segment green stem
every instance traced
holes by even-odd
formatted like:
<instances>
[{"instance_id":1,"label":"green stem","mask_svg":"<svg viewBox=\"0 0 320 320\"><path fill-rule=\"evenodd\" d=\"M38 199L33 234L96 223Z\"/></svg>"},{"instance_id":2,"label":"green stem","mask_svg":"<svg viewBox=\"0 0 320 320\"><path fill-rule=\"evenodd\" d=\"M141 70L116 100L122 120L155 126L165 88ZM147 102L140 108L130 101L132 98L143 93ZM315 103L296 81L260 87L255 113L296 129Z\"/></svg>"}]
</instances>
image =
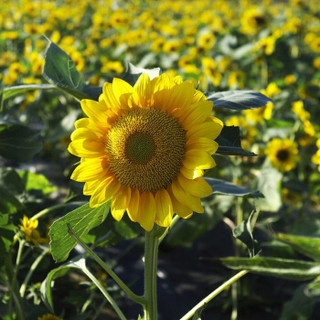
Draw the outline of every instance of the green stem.
<instances>
[{"instance_id":1,"label":"green stem","mask_svg":"<svg viewBox=\"0 0 320 320\"><path fill-rule=\"evenodd\" d=\"M20 295L23 299L26 289L26 288L31 277L33 273L41 261L44 257L49 251L49 249L45 249L47 250L43 250L43 251L37 258L33 263L30 268L27 274L23 283L20 288Z\"/></svg>"},{"instance_id":2,"label":"green stem","mask_svg":"<svg viewBox=\"0 0 320 320\"><path fill-rule=\"evenodd\" d=\"M189 319L194 315L196 311L202 307L223 291L229 287L232 284L249 272L250 271L244 270L238 273L227 281L225 282L219 287L211 293L186 314L179 320L185 320Z\"/></svg>"},{"instance_id":3,"label":"green stem","mask_svg":"<svg viewBox=\"0 0 320 320\"><path fill-rule=\"evenodd\" d=\"M24 320L25 318L25 314L22 305L22 303L17 286L17 278L16 280L18 265L16 265L16 268L13 267L11 258L11 254L10 254L6 257L5 262L5 267L6 273L8 277L8 281L7 284L10 295L9 306L9 310L11 319L13 319L13 310L12 305L13 301L15 303L16 313L17 320ZM20 259L22 250L24 244L24 240L23 239L20 243L19 241L19 246L17 258L18 263L20 263Z\"/></svg>"},{"instance_id":4,"label":"green stem","mask_svg":"<svg viewBox=\"0 0 320 320\"><path fill-rule=\"evenodd\" d=\"M144 320L157 320L157 270L158 250L159 238L156 234L155 228L152 232L146 232L145 241L145 266L144 289L144 298L146 299L146 303L144 306Z\"/></svg>"},{"instance_id":5,"label":"green stem","mask_svg":"<svg viewBox=\"0 0 320 320\"><path fill-rule=\"evenodd\" d=\"M45 209L39 212L30 218L32 220L36 220L49 213L50 212L60 208L65 207L66 204L65 203L61 203Z\"/></svg>"},{"instance_id":6,"label":"green stem","mask_svg":"<svg viewBox=\"0 0 320 320\"><path fill-rule=\"evenodd\" d=\"M110 276L121 288L131 299L138 303L144 305L145 301L144 297L136 295L135 293L131 291L117 275L113 272L111 268L102 261L101 258L96 255L93 250L84 243L73 231L70 225L71 224L67 224L69 233L84 250L102 267Z\"/></svg>"},{"instance_id":7,"label":"green stem","mask_svg":"<svg viewBox=\"0 0 320 320\"><path fill-rule=\"evenodd\" d=\"M126 318L116 303L113 299L100 282L87 268L82 269L82 270L88 277L98 288L104 296L114 309L121 320L127 320Z\"/></svg>"}]
</instances>

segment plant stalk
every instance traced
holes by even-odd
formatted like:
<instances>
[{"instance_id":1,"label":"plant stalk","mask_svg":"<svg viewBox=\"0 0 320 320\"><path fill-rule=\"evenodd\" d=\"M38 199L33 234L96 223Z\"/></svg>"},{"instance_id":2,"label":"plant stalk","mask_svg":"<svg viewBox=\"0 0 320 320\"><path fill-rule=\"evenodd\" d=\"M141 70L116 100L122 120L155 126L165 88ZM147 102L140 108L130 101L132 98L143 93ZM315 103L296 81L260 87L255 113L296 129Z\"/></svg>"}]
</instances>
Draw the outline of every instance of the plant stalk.
<instances>
[{"instance_id":1,"label":"plant stalk","mask_svg":"<svg viewBox=\"0 0 320 320\"><path fill-rule=\"evenodd\" d=\"M157 320L158 316L157 309L157 272L158 252L159 238L156 233L155 228L150 232L146 231L145 240L145 265L144 288L144 296L146 303L144 306L144 320Z\"/></svg>"}]
</instances>

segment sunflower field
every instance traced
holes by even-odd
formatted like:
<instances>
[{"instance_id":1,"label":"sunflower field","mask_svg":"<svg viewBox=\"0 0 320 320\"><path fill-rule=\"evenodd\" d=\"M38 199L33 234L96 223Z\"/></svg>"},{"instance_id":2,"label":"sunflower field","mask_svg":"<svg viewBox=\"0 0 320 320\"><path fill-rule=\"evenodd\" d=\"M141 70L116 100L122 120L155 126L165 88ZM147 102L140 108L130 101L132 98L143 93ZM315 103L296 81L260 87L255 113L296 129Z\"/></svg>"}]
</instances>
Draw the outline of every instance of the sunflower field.
<instances>
[{"instance_id":1,"label":"sunflower field","mask_svg":"<svg viewBox=\"0 0 320 320\"><path fill-rule=\"evenodd\" d=\"M0 318L6 320L143 320L207 319L228 320L320 320L320 7L317 1L299 0L175 0L96 0L7 0L0 3Z\"/></svg>"}]
</instances>

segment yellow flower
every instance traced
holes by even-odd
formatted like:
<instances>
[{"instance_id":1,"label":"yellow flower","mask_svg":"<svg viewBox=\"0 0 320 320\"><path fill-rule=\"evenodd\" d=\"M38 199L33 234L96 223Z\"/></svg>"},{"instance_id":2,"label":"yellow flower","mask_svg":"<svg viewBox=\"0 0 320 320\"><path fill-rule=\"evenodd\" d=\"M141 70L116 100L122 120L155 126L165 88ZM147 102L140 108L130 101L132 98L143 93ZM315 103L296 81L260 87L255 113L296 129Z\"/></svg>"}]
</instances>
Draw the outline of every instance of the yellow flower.
<instances>
[{"instance_id":1,"label":"yellow flower","mask_svg":"<svg viewBox=\"0 0 320 320\"><path fill-rule=\"evenodd\" d=\"M292 111L297 114L301 121L304 122L310 119L310 113L304 109L303 101L299 100L292 103Z\"/></svg>"},{"instance_id":2,"label":"yellow flower","mask_svg":"<svg viewBox=\"0 0 320 320\"><path fill-rule=\"evenodd\" d=\"M60 318L59 317L52 314L47 314L45 315L41 316L43 317L38 317L38 319L36 320L64 320Z\"/></svg>"},{"instance_id":3,"label":"yellow flower","mask_svg":"<svg viewBox=\"0 0 320 320\"><path fill-rule=\"evenodd\" d=\"M296 77L292 74L290 74L286 76L284 80L287 85L288 85L292 84L296 82Z\"/></svg>"},{"instance_id":4,"label":"yellow flower","mask_svg":"<svg viewBox=\"0 0 320 320\"><path fill-rule=\"evenodd\" d=\"M33 245L44 244L48 244L49 242L48 234L45 239L41 237L39 232L40 231L36 230L38 226L38 220L29 219L27 216L24 216L22 220L19 221L23 224L19 225L20 229L24 232L26 241L35 244Z\"/></svg>"},{"instance_id":5,"label":"yellow flower","mask_svg":"<svg viewBox=\"0 0 320 320\"><path fill-rule=\"evenodd\" d=\"M247 118L249 120L253 123L255 124L258 123L263 123L264 119L268 120L269 119L271 118L272 112L274 105L272 102L268 102L266 105L260 108L252 109L250 109L243 111L243 113Z\"/></svg>"},{"instance_id":6,"label":"yellow flower","mask_svg":"<svg viewBox=\"0 0 320 320\"><path fill-rule=\"evenodd\" d=\"M318 139L316 144L318 148L317 152L313 155L311 159L313 163L318 165L318 170L320 173L320 139Z\"/></svg>"},{"instance_id":7,"label":"yellow flower","mask_svg":"<svg viewBox=\"0 0 320 320\"><path fill-rule=\"evenodd\" d=\"M242 26L241 27L241 32L245 34L254 35L263 28L267 26L267 20L264 13L257 7L252 7L251 9L245 10L241 18L241 22Z\"/></svg>"},{"instance_id":8,"label":"yellow flower","mask_svg":"<svg viewBox=\"0 0 320 320\"><path fill-rule=\"evenodd\" d=\"M88 117L78 120L75 124L76 129L71 136L71 142L68 149L71 153L81 158L81 164L74 170L71 179L85 183L83 193L90 196L90 207L96 207L111 199L111 213L117 221L121 220L125 210L132 221L138 222L145 230L150 231L155 223L164 227L170 226L173 212L184 218L189 218L194 212L203 213L200 197L208 196L211 192L211 188L202 177L205 169L215 167L215 162L211 156L218 149L218 144L214 141L220 133L223 125L219 119L210 116L212 109L212 103L188 81L183 82L181 77L170 78L165 73L151 80L147 74L142 74L133 87L123 80L114 78L112 83L105 83L98 102L91 100L81 100L81 107Z\"/></svg>"},{"instance_id":9,"label":"yellow flower","mask_svg":"<svg viewBox=\"0 0 320 320\"><path fill-rule=\"evenodd\" d=\"M270 161L274 167L283 172L289 171L295 168L297 163L299 160L298 152L297 143L286 138L284 139L274 138L269 142L265 151L266 155L268 156Z\"/></svg>"},{"instance_id":10,"label":"yellow flower","mask_svg":"<svg viewBox=\"0 0 320 320\"><path fill-rule=\"evenodd\" d=\"M111 71L115 72L119 74L123 73L124 69L121 62L119 61L109 61L106 59L102 59L102 64L103 64L100 71L103 73L107 73L107 72Z\"/></svg>"},{"instance_id":11,"label":"yellow flower","mask_svg":"<svg viewBox=\"0 0 320 320\"><path fill-rule=\"evenodd\" d=\"M318 57L313 60L313 65L316 69L320 69L320 57Z\"/></svg>"},{"instance_id":12,"label":"yellow flower","mask_svg":"<svg viewBox=\"0 0 320 320\"><path fill-rule=\"evenodd\" d=\"M35 229L38 227L38 220L34 220L30 219L26 216L25 215L21 221L22 225L19 225L20 229L24 232L26 240L26 241L31 242L36 245L40 244L39 243L40 237L39 231Z\"/></svg>"}]
</instances>

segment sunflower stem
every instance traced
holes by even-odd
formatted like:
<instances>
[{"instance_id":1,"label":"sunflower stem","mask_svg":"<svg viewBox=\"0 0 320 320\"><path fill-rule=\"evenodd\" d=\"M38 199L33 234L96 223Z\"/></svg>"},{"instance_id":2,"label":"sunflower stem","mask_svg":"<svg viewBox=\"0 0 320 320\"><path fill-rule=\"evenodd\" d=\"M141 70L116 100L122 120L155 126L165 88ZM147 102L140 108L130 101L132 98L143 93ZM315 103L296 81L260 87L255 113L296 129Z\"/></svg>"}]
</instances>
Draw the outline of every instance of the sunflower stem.
<instances>
[{"instance_id":1,"label":"sunflower stem","mask_svg":"<svg viewBox=\"0 0 320 320\"><path fill-rule=\"evenodd\" d=\"M132 300L138 303L144 305L145 301L144 297L136 295L136 294L129 289L125 284L113 271L108 265L104 263L100 257L95 254L93 250L84 243L73 231L70 225L71 224L67 224L69 233L84 250L94 259L119 286Z\"/></svg>"},{"instance_id":2,"label":"sunflower stem","mask_svg":"<svg viewBox=\"0 0 320 320\"><path fill-rule=\"evenodd\" d=\"M151 232L146 231L145 242L145 265L144 288L144 297L146 301L144 308L144 320L157 320L158 316L157 311L157 266L158 254L159 238L159 234L158 230L154 228Z\"/></svg>"}]
</instances>

